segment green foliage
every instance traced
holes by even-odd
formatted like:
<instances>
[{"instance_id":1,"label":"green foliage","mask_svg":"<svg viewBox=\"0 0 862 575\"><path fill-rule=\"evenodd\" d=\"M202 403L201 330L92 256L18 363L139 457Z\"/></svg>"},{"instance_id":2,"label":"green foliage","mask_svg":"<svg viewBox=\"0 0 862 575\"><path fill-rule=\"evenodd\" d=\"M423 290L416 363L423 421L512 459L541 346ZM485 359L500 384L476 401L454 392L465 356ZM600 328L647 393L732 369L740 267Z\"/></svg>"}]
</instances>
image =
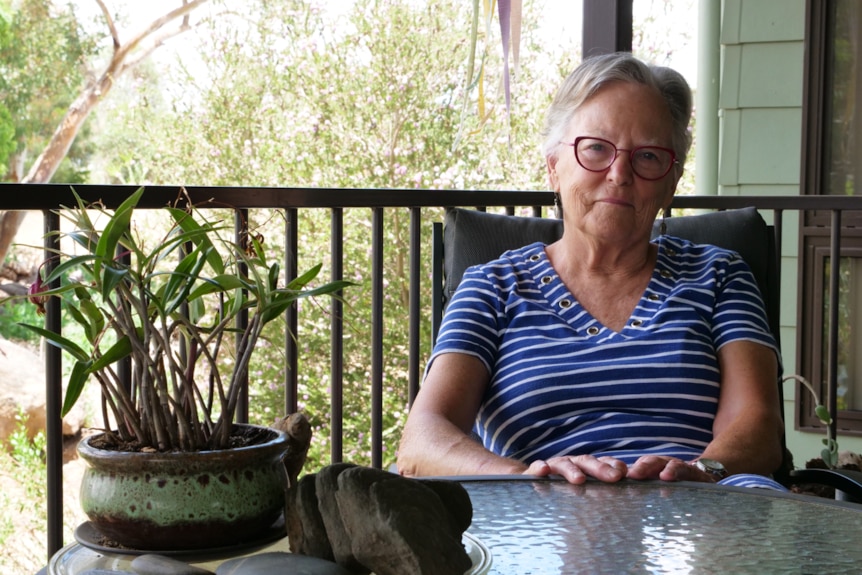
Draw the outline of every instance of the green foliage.
<instances>
[{"instance_id":1,"label":"green foliage","mask_svg":"<svg viewBox=\"0 0 862 575\"><path fill-rule=\"evenodd\" d=\"M13 512L26 516L32 517L34 526L44 522L45 512L41 504L45 497L46 485L46 474L45 459L46 441L44 433L38 432L32 440L28 435L26 428L26 414L19 412L16 416L16 428L4 443L0 447L0 468L6 473L15 478L24 491L25 497L19 502L20 507ZM0 525L0 534L4 530Z\"/></svg>"},{"instance_id":2,"label":"green foliage","mask_svg":"<svg viewBox=\"0 0 862 575\"><path fill-rule=\"evenodd\" d=\"M38 544L44 542L44 534L36 535L43 531L46 520L46 507L47 475L45 458L46 440L43 432L39 432L31 440L26 429L26 414L20 410L15 417L16 425L10 436L0 443L0 477L4 478L3 488L0 492L0 506L4 511L0 520L0 547L5 551L0 558L0 570L5 573L32 572L45 562L45 547ZM35 540L28 546L28 539Z\"/></svg>"},{"instance_id":3,"label":"green foliage","mask_svg":"<svg viewBox=\"0 0 862 575\"><path fill-rule=\"evenodd\" d=\"M16 3L11 22L6 26L0 24L0 100L14 119L14 154L34 160L65 114L85 79L85 63L96 51L95 41L82 29L71 4L59 6L51 0L24 0ZM54 181L81 181L84 158L87 152L86 134L81 134L69 152L62 173L55 175Z\"/></svg>"},{"instance_id":4,"label":"green foliage","mask_svg":"<svg viewBox=\"0 0 862 575\"><path fill-rule=\"evenodd\" d=\"M9 157L15 149L15 142L14 138L15 132L14 121L9 110L4 104L0 103L0 165L4 165L7 161Z\"/></svg>"},{"instance_id":5,"label":"green foliage","mask_svg":"<svg viewBox=\"0 0 862 575\"><path fill-rule=\"evenodd\" d=\"M38 321L38 314L35 307L22 301L10 301L0 304L0 333L4 338L12 340L26 341L32 343L39 343L39 337L27 329L20 326L19 323L33 323Z\"/></svg>"}]
</instances>

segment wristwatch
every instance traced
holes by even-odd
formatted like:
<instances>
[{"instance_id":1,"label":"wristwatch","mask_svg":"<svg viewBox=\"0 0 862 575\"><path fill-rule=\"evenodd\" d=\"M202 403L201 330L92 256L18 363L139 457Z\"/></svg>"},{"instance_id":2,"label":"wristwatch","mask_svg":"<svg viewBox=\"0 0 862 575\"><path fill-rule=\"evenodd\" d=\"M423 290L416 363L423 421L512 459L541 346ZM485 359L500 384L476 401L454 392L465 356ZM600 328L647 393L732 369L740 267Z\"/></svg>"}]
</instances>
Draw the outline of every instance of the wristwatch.
<instances>
[{"instance_id":1,"label":"wristwatch","mask_svg":"<svg viewBox=\"0 0 862 575\"><path fill-rule=\"evenodd\" d=\"M728 476L727 469L718 461L706 458L700 458L694 461L694 465L700 470L712 476L716 482Z\"/></svg>"}]
</instances>

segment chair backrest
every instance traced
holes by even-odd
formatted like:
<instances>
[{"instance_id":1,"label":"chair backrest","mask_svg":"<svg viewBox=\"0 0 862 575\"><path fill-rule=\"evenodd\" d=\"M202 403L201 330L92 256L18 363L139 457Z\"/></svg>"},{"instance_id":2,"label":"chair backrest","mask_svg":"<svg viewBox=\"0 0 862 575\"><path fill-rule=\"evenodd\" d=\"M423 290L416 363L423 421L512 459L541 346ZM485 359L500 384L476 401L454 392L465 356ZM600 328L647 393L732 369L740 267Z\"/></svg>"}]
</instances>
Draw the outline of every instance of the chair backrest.
<instances>
[{"instance_id":1,"label":"chair backrest","mask_svg":"<svg viewBox=\"0 0 862 575\"><path fill-rule=\"evenodd\" d=\"M432 345L436 338L446 305L460 282L464 272L468 267L494 260L505 251L537 242L552 243L561 237L563 229L562 221L558 219L512 216L489 213L470 209L454 208L447 211L444 222L435 224L432 254L433 266ZM770 329L780 348L779 331L779 313L780 291L776 242L773 228L766 223L754 207L666 218L667 234L686 239L693 242L711 244L737 252L749 265L763 297ZM792 458L782 437L783 460L781 468L776 471L775 478L783 483L792 465ZM783 386L777 382L781 415L784 419ZM653 238L659 233L659 222L653 228Z\"/></svg>"}]
</instances>

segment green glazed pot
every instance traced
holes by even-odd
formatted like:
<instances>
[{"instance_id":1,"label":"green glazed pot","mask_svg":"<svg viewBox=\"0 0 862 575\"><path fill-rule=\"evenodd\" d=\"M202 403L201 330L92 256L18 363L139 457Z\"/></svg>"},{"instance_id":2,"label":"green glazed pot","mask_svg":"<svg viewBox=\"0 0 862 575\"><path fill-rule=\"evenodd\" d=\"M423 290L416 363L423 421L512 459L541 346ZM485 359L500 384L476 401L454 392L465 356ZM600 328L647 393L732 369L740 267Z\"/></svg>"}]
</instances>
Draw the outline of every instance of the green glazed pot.
<instances>
[{"instance_id":1,"label":"green glazed pot","mask_svg":"<svg viewBox=\"0 0 862 575\"><path fill-rule=\"evenodd\" d=\"M159 453L122 452L95 448L89 442L94 436L79 441L78 454L89 464L81 483L81 504L93 527L113 544L131 549L164 551L209 549L231 546L256 540L270 531L283 512L285 500L286 474L282 460L288 449L288 435L270 428L248 425L261 431L266 440L256 445L218 451Z\"/></svg>"}]
</instances>

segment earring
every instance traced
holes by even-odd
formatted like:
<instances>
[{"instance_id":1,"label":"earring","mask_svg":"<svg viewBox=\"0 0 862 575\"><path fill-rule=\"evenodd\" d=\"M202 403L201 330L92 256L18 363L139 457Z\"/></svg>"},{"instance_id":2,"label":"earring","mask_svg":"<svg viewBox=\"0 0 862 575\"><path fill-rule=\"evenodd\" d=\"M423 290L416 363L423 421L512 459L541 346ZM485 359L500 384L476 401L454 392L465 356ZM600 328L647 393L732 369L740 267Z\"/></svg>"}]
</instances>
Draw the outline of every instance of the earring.
<instances>
[{"instance_id":1,"label":"earring","mask_svg":"<svg viewBox=\"0 0 862 575\"><path fill-rule=\"evenodd\" d=\"M563 212L560 195L559 193L554 193L554 214L557 219L563 219Z\"/></svg>"},{"instance_id":2,"label":"earring","mask_svg":"<svg viewBox=\"0 0 862 575\"><path fill-rule=\"evenodd\" d=\"M667 227L664 213L662 213L662 219L661 217L660 227L659 231L660 235L666 235L667 231Z\"/></svg>"}]
</instances>

